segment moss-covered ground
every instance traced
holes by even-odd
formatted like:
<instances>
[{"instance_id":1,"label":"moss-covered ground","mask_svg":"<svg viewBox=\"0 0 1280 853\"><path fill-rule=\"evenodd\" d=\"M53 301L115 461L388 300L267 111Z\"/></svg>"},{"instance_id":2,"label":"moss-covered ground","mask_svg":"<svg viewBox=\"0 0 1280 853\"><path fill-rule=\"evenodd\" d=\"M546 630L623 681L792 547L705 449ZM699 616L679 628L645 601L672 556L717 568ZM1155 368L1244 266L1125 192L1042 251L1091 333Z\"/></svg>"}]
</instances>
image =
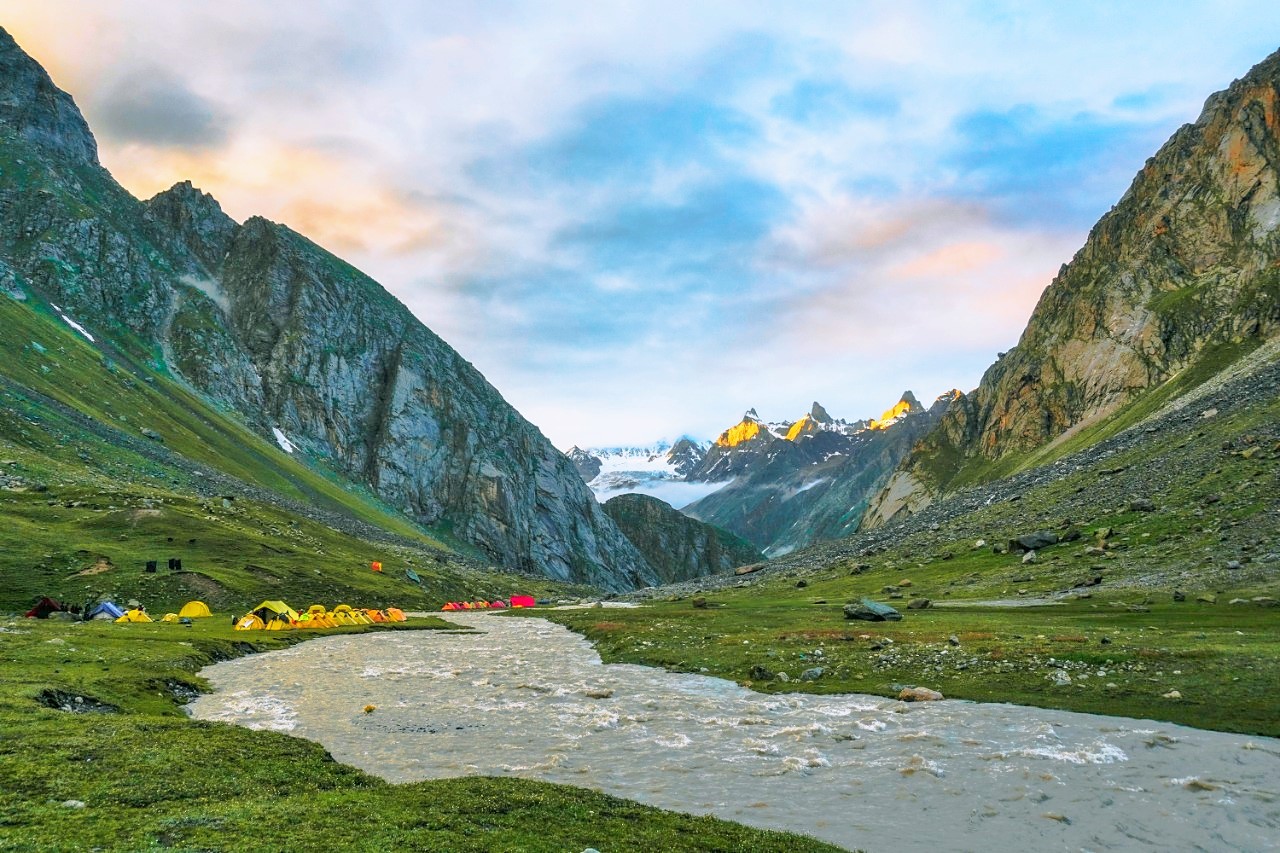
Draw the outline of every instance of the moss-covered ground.
<instances>
[{"instance_id":1,"label":"moss-covered ground","mask_svg":"<svg viewBox=\"0 0 1280 853\"><path fill-rule=\"evenodd\" d=\"M475 778L393 785L333 761L319 745L279 734L186 719L177 698L203 686L195 671L207 663L255 650L277 649L307 637L309 632L233 633L225 614L193 625L78 623L19 619L0 624L0 835L0 850L216 850L261 849L515 851L618 850L751 851L813 851L837 849L799 836L753 830L728 822L667 812L582 789L519 780ZM412 620L391 630L447 627L437 620ZM49 705L98 710L71 713Z\"/></svg>"}]
</instances>

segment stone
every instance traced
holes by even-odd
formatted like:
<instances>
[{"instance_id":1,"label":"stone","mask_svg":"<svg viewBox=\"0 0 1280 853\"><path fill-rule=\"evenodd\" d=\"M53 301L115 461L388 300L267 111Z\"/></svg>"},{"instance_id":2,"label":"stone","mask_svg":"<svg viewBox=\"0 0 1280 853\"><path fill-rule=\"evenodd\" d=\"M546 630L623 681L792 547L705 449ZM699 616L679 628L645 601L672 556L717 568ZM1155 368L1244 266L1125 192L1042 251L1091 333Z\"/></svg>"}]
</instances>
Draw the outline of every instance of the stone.
<instances>
[{"instance_id":1,"label":"stone","mask_svg":"<svg viewBox=\"0 0 1280 853\"><path fill-rule=\"evenodd\" d=\"M1216 594L1210 593L1204 593L1196 597L1196 601L1201 603L1214 604L1217 602L1217 598Z\"/></svg>"},{"instance_id":2,"label":"stone","mask_svg":"<svg viewBox=\"0 0 1280 853\"><path fill-rule=\"evenodd\" d=\"M1095 539L1102 541L1109 539L1112 535L1113 531L1111 527L1102 527L1095 530L1094 535Z\"/></svg>"},{"instance_id":3,"label":"stone","mask_svg":"<svg viewBox=\"0 0 1280 853\"><path fill-rule=\"evenodd\" d=\"M749 678L753 681L772 681L777 675L766 667L757 664L752 666L749 672Z\"/></svg>"},{"instance_id":4,"label":"stone","mask_svg":"<svg viewBox=\"0 0 1280 853\"><path fill-rule=\"evenodd\" d=\"M904 687L899 693L897 697L900 701L912 702L927 701L938 701L944 699L944 695L940 692L928 688L920 687Z\"/></svg>"},{"instance_id":5,"label":"stone","mask_svg":"<svg viewBox=\"0 0 1280 853\"><path fill-rule=\"evenodd\" d=\"M1134 498L1129 503L1129 510L1133 512L1153 512L1156 508L1154 502L1147 498Z\"/></svg>"},{"instance_id":6,"label":"stone","mask_svg":"<svg viewBox=\"0 0 1280 853\"><path fill-rule=\"evenodd\" d=\"M1024 552L1042 549L1056 544L1060 541L1058 535L1051 531L1037 531L1037 532L1021 535L1013 539L1009 540L1008 547L1010 551Z\"/></svg>"},{"instance_id":7,"label":"stone","mask_svg":"<svg viewBox=\"0 0 1280 853\"><path fill-rule=\"evenodd\" d=\"M1246 605L1251 603L1248 599L1240 598L1231 598L1228 603L1230 605Z\"/></svg>"},{"instance_id":8,"label":"stone","mask_svg":"<svg viewBox=\"0 0 1280 853\"><path fill-rule=\"evenodd\" d=\"M1097 546L1090 546L1085 548L1083 552L1085 556L1096 557L1104 556L1106 552L1104 548Z\"/></svg>"},{"instance_id":9,"label":"stone","mask_svg":"<svg viewBox=\"0 0 1280 853\"><path fill-rule=\"evenodd\" d=\"M72 799L61 802L61 806L65 808L74 809L84 809L86 806L86 802L79 800Z\"/></svg>"},{"instance_id":10,"label":"stone","mask_svg":"<svg viewBox=\"0 0 1280 853\"><path fill-rule=\"evenodd\" d=\"M987 540L983 539L978 539L972 546L971 550L979 550L987 545Z\"/></svg>"},{"instance_id":11,"label":"stone","mask_svg":"<svg viewBox=\"0 0 1280 853\"><path fill-rule=\"evenodd\" d=\"M1226 564L1226 568L1229 570L1239 570L1243 568L1243 566L1241 562L1237 560L1229 560Z\"/></svg>"},{"instance_id":12,"label":"stone","mask_svg":"<svg viewBox=\"0 0 1280 853\"><path fill-rule=\"evenodd\" d=\"M699 596L692 599L692 607L699 609L704 609L708 607L707 598Z\"/></svg>"},{"instance_id":13,"label":"stone","mask_svg":"<svg viewBox=\"0 0 1280 853\"><path fill-rule=\"evenodd\" d=\"M931 608L931 600L926 598L915 598L908 601L907 608L911 610L921 610Z\"/></svg>"},{"instance_id":14,"label":"stone","mask_svg":"<svg viewBox=\"0 0 1280 853\"><path fill-rule=\"evenodd\" d=\"M734 574L739 576L753 573L762 568L762 564L753 564L749 565L740 566L734 569Z\"/></svg>"},{"instance_id":15,"label":"stone","mask_svg":"<svg viewBox=\"0 0 1280 853\"><path fill-rule=\"evenodd\" d=\"M903 579L898 582L897 586L901 588L908 588L913 585L911 579Z\"/></svg>"},{"instance_id":16,"label":"stone","mask_svg":"<svg viewBox=\"0 0 1280 853\"><path fill-rule=\"evenodd\" d=\"M1021 561L1024 564L1030 564L1036 562L1037 558L1036 551L1030 550L1023 555Z\"/></svg>"},{"instance_id":17,"label":"stone","mask_svg":"<svg viewBox=\"0 0 1280 853\"><path fill-rule=\"evenodd\" d=\"M819 680L823 675L826 670L822 667L814 667L803 671L800 676L800 680L810 682Z\"/></svg>"},{"instance_id":18,"label":"stone","mask_svg":"<svg viewBox=\"0 0 1280 853\"><path fill-rule=\"evenodd\" d=\"M808 586L808 582L803 579L796 581L795 586L797 588L804 588Z\"/></svg>"},{"instance_id":19,"label":"stone","mask_svg":"<svg viewBox=\"0 0 1280 853\"><path fill-rule=\"evenodd\" d=\"M1064 669L1057 669L1052 672L1050 677L1055 686L1066 686L1072 684L1072 678Z\"/></svg>"},{"instance_id":20,"label":"stone","mask_svg":"<svg viewBox=\"0 0 1280 853\"><path fill-rule=\"evenodd\" d=\"M1177 700L1182 698L1182 694L1176 689L1163 694L1162 693L1162 698L1173 700Z\"/></svg>"},{"instance_id":21,"label":"stone","mask_svg":"<svg viewBox=\"0 0 1280 853\"><path fill-rule=\"evenodd\" d=\"M784 671L777 673L777 680L778 680L784 683L788 683L791 680L789 674Z\"/></svg>"},{"instance_id":22,"label":"stone","mask_svg":"<svg viewBox=\"0 0 1280 853\"><path fill-rule=\"evenodd\" d=\"M959 638L953 634L948 637L948 642L950 646L957 647L961 645Z\"/></svg>"},{"instance_id":23,"label":"stone","mask_svg":"<svg viewBox=\"0 0 1280 853\"><path fill-rule=\"evenodd\" d=\"M899 621L903 618L898 611L891 607L864 599L864 600L847 604L842 608L845 619L868 621Z\"/></svg>"},{"instance_id":24,"label":"stone","mask_svg":"<svg viewBox=\"0 0 1280 853\"><path fill-rule=\"evenodd\" d=\"M148 428L143 428L140 433L148 439L154 441L164 443L164 438L159 433L152 429Z\"/></svg>"},{"instance_id":25,"label":"stone","mask_svg":"<svg viewBox=\"0 0 1280 853\"><path fill-rule=\"evenodd\" d=\"M1280 601L1273 597L1267 596L1256 596L1251 599L1253 604L1263 607L1275 607L1280 605Z\"/></svg>"}]
</instances>

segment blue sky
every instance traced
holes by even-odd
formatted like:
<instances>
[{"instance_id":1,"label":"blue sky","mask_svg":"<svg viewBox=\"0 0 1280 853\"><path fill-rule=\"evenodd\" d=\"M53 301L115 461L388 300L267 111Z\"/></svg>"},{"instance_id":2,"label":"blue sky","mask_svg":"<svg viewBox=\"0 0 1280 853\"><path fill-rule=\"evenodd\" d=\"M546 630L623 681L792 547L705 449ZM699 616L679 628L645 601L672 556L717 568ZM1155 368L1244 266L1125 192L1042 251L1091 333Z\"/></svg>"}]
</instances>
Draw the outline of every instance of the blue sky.
<instances>
[{"instance_id":1,"label":"blue sky","mask_svg":"<svg viewBox=\"0 0 1280 853\"><path fill-rule=\"evenodd\" d=\"M1261 2L1149 4L1123 3L782 3L356 2L175 4L158 0L0 2L0 22L75 96L98 135L104 164L141 197L189 177L239 220L258 213L292 226L371 273L484 373L503 394L560 447L642 443L681 435L711 438L753 406L768 420L794 419L818 399L835 415L853 419L878 414L908 387L924 400L954 387L970 390L998 352L1013 346L1042 289L1173 129L1196 118L1204 99L1280 46L1280 6Z\"/></svg>"}]
</instances>

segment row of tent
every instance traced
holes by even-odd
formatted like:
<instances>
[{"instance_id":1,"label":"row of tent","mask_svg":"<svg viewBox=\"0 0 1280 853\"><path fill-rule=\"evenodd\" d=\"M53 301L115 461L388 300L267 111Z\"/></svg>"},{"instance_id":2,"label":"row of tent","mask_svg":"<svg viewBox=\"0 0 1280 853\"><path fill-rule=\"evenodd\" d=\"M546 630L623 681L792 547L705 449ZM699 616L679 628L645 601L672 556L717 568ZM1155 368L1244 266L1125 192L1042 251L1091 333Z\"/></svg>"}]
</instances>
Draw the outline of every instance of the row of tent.
<instances>
[{"instance_id":1,"label":"row of tent","mask_svg":"<svg viewBox=\"0 0 1280 853\"><path fill-rule=\"evenodd\" d=\"M143 623L156 621L140 607L132 607L126 610L122 609L113 602L108 601L98 604L89 614L89 619L110 619L118 623ZM165 623L173 623L185 620L211 617L212 613L203 601L194 600L188 602L176 613L172 612L164 614L158 621Z\"/></svg>"},{"instance_id":2,"label":"row of tent","mask_svg":"<svg viewBox=\"0 0 1280 853\"><path fill-rule=\"evenodd\" d=\"M263 602L248 613L237 619L234 626L236 630L262 630L321 629L342 626L406 621L407 617L399 608L389 607L382 610L367 608L354 608L346 604L339 604L331 610L320 604L311 605L305 613L299 613L281 600L269 600Z\"/></svg>"},{"instance_id":3,"label":"row of tent","mask_svg":"<svg viewBox=\"0 0 1280 853\"><path fill-rule=\"evenodd\" d=\"M500 599L492 601L456 602L448 602L442 607L442 611L479 610L510 608L534 607L536 603L532 596L512 595L507 602Z\"/></svg>"}]
</instances>

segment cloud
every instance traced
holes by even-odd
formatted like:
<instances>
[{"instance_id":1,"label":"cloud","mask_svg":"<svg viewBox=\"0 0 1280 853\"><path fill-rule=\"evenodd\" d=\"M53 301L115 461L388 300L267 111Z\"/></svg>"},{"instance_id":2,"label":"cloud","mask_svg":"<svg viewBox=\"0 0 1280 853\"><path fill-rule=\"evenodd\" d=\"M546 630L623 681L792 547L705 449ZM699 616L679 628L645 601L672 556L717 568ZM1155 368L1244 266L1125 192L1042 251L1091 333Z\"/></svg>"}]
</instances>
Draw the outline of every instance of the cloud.
<instances>
[{"instance_id":1,"label":"cloud","mask_svg":"<svg viewBox=\"0 0 1280 853\"><path fill-rule=\"evenodd\" d=\"M180 79L165 69L154 67L137 69L119 77L98 96L95 109L96 128L112 141L140 143L153 146L198 149L216 148L227 140L232 123L229 114L223 108L193 91Z\"/></svg>"},{"instance_id":2,"label":"cloud","mask_svg":"<svg viewBox=\"0 0 1280 853\"><path fill-rule=\"evenodd\" d=\"M817 127L837 126L852 118L859 116L876 119L888 118L897 115L900 109L900 102L896 96L884 91L858 91L837 79L805 79L796 82L789 90L775 97L771 103L771 108L774 113L792 122Z\"/></svg>"},{"instance_id":3,"label":"cloud","mask_svg":"<svg viewBox=\"0 0 1280 853\"><path fill-rule=\"evenodd\" d=\"M954 191L963 197L987 199L1011 216L1087 228L1116 201L1143 163L1168 136L1167 122L1111 118L1087 111L1058 116L1034 105L1023 104L1004 110L975 110L959 116L954 123L955 142L945 163L958 171Z\"/></svg>"}]
</instances>

